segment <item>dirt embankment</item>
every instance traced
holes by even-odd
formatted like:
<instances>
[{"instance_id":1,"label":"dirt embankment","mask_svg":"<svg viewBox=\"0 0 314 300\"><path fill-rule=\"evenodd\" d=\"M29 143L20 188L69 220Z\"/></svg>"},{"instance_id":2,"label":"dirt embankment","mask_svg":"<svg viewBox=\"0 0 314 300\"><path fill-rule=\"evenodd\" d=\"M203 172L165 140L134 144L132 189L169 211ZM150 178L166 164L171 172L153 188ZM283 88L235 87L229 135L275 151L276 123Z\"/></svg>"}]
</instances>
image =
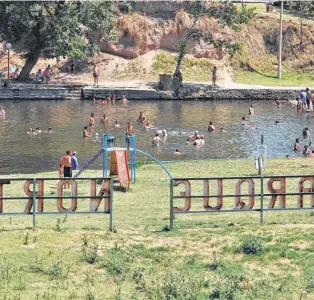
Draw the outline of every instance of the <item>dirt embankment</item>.
<instances>
[{"instance_id":1,"label":"dirt embankment","mask_svg":"<svg viewBox=\"0 0 314 300\"><path fill-rule=\"evenodd\" d=\"M180 44L184 39L187 31L191 26L193 21L183 9L186 4L184 1L145 1L140 4L134 0L131 14L121 12L117 25L117 37L115 41L109 43L98 33L101 50L108 54L101 53L97 56L77 63L77 71L71 75L67 70L67 60L61 60L58 65L55 60L40 59L32 72L45 68L48 64L52 65L55 71L55 78L60 81L70 81L91 82L91 63L95 61L99 64L101 72L101 79L107 80L127 79L129 75L131 79L155 79L151 74L156 53L162 50L175 54L179 51ZM249 23L242 26L240 31L236 32L227 27L223 28L213 19L205 18L200 18L197 28L209 34L216 40L223 39L231 43L241 44L241 49L233 58L229 55L227 49L219 49L203 40L189 42L187 49L188 54L197 58L207 58L220 67L222 80L231 80L232 70L239 68L248 70L267 71L272 71L276 69L276 58L278 46L279 28L279 20L270 16L257 16ZM301 43L300 23L296 20L284 21L283 38L283 59L286 70L313 70L314 62L311 57L314 52L314 26L310 24L303 24L303 42ZM23 65L23 61L20 57L20 49L11 52L11 63L19 66ZM6 55L1 55L0 60L0 71L4 71L7 66Z\"/></svg>"}]
</instances>

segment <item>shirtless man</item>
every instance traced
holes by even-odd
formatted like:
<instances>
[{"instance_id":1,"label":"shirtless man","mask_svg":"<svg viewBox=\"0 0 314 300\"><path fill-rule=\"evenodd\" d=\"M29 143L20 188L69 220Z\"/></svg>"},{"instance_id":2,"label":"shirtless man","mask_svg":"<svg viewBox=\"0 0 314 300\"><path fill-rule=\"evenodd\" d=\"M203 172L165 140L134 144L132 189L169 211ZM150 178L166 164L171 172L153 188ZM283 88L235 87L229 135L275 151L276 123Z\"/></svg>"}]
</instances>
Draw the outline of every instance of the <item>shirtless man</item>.
<instances>
[{"instance_id":1,"label":"shirtless man","mask_svg":"<svg viewBox=\"0 0 314 300\"><path fill-rule=\"evenodd\" d=\"M162 143L163 145L163 140L160 138L158 134L155 134L155 136L152 140L152 144L158 147L159 147L159 144Z\"/></svg>"},{"instance_id":2,"label":"shirtless man","mask_svg":"<svg viewBox=\"0 0 314 300\"><path fill-rule=\"evenodd\" d=\"M187 144L188 144L195 141L198 136L199 136L199 132L197 131L195 131L194 135L191 135L187 140Z\"/></svg>"},{"instance_id":3,"label":"shirtless man","mask_svg":"<svg viewBox=\"0 0 314 300\"><path fill-rule=\"evenodd\" d=\"M272 104L276 105L274 106L281 107L281 103L279 97L278 97L275 103Z\"/></svg>"},{"instance_id":4,"label":"shirtless man","mask_svg":"<svg viewBox=\"0 0 314 300\"><path fill-rule=\"evenodd\" d=\"M120 125L118 121L116 120L114 125L116 128L120 128Z\"/></svg>"},{"instance_id":5,"label":"shirtless man","mask_svg":"<svg viewBox=\"0 0 314 300\"><path fill-rule=\"evenodd\" d=\"M144 126L145 129L153 129L153 124L149 121L148 120Z\"/></svg>"},{"instance_id":6,"label":"shirtless man","mask_svg":"<svg viewBox=\"0 0 314 300\"><path fill-rule=\"evenodd\" d=\"M102 118L101 119L101 123L104 124L108 124L109 123L109 119L107 118L105 114L104 114Z\"/></svg>"},{"instance_id":7,"label":"shirtless man","mask_svg":"<svg viewBox=\"0 0 314 300\"><path fill-rule=\"evenodd\" d=\"M215 127L212 122L213 121L209 121L208 131L210 132L214 132L215 131Z\"/></svg>"},{"instance_id":8,"label":"shirtless man","mask_svg":"<svg viewBox=\"0 0 314 300\"><path fill-rule=\"evenodd\" d=\"M137 120L137 122L144 123L146 121L146 117L141 111Z\"/></svg>"},{"instance_id":9,"label":"shirtless man","mask_svg":"<svg viewBox=\"0 0 314 300\"><path fill-rule=\"evenodd\" d=\"M60 165L64 166L63 167L64 178L65 177L72 177L72 171L71 166L72 168L71 162L71 158L72 152L69 150L67 150L65 155L60 159Z\"/></svg>"},{"instance_id":10,"label":"shirtless man","mask_svg":"<svg viewBox=\"0 0 314 300\"><path fill-rule=\"evenodd\" d=\"M83 132L83 136L84 138L89 137L92 135L87 131L87 128L89 127L85 126Z\"/></svg>"},{"instance_id":11,"label":"shirtless man","mask_svg":"<svg viewBox=\"0 0 314 300\"><path fill-rule=\"evenodd\" d=\"M306 127L305 127L302 132L303 136L306 137L310 135L309 129Z\"/></svg>"},{"instance_id":12,"label":"shirtless man","mask_svg":"<svg viewBox=\"0 0 314 300\"><path fill-rule=\"evenodd\" d=\"M92 127L96 125L95 122L95 118L93 113L91 113L90 122L89 120L90 126L91 127Z\"/></svg>"},{"instance_id":13,"label":"shirtless man","mask_svg":"<svg viewBox=\"0 0 314 300\"><path fill-rule=\"evenodd\" d=\"M132 134L135 135L134 129L132 124L133 123L129 121L126 129L126 135L129 136Z\"/></svg>"},{"instance_id":14,"label":"shirtless man","mask_svg":"<svg viewBox=\"0 0 314 300\"><path fill-rule=\"evenodd\" d=\"M52 132L52 128L50 127L49 126L46 132L47 133L51 134Z\"/></svg>"},{"instance_id":15,"label":"shirtless man","mask_svg":"<svg viewBox=\"0 0 314 300\"><path fill-rule=\"evenodd\" d=\"M36 130L37 133L41 133L43 131L39 129L41 128L37 127Z\"/></svg>"},{"instance_id":16,"label":"shirtless man","mask_svg":"<svg viewBox=\"0 0 314 300\"><path fill-rule=\"evenodd\" d=\"M174 153L174 155L179 156L180 154L180 153L179 149L176 149Z\"/></svg>"}]
</instances>

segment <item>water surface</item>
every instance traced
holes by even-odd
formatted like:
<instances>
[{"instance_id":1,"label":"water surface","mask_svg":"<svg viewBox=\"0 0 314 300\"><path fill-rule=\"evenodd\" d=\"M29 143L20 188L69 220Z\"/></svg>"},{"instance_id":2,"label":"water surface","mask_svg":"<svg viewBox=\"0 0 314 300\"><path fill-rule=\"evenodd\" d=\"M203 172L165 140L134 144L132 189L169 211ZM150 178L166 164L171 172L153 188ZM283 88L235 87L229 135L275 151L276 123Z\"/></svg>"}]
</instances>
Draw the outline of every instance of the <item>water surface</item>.
<instances>
[{"instance_id":1,"label":"water surface","mask_svg":"<svg viewBox=\"0 0 314 300\"><path fill-rule=\"evenodd\" d=\"M1 146L0 161L0 174L19 173L27 173L57 170L59 159L67 149L75 150L79 153L78 158L81 165L88 161L101 147L101 143L93 141L96 133L112 133L116 138L116 146L122 146L125 129L128 120L133 121L137 138L137 148L149 153L162 160L185 159L219 159L254 158L260 142L260 137L263 133L268 147L268 157L280 157L300 155L293 152L293 145L296 137L300 137L302 145L309 143L309 138L304 140L302 136L302 129L307 126L314 135L314 128L312 114L306 113L299 113L289 104L285 104L280 108L275 107L271 102L254 102L255 114L253 118L247 115L250 102L236 101L225 102L183 101L133 101L127 104L106 105L89 101L16 101L0 101L6 112L6 120L0 120L0 142ZM154 132L145 130L136 120L141 110L156 127L167 129L168 135L165 144L158 148L152 146L151 142ZM205 136L205 145L200 148L185 144L186 138L196 130ZM89 116L93 111L95 115L97 126L92 130L93 138L85 141L82 137L82 128L89 123ZM27 129L38 127L46 130L50 125L53 129L53 134L42 133L35 136L27 136ZM210 119L218 129L222 124L227 132L210 133L206 130ZM111 121L109 125L100 124L100 118L105 112ZM244 115L249 125L244 128L241 124L241 119ZM118 120L121 125L120 129L114 128L114 120ZM178 148L182 154L178 159L173 153ZM93 168L101 168L101 160L94 163ZM279 124L274 124L277 119Z\"/></svg>"}]
</instances>

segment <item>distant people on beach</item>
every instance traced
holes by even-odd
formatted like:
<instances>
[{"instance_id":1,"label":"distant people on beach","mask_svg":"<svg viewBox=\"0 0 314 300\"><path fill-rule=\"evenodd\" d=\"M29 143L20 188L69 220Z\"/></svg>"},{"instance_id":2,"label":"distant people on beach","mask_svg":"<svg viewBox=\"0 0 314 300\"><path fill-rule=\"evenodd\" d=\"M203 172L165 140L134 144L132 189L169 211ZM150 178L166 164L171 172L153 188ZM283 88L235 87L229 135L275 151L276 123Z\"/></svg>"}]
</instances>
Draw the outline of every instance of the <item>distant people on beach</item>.
<instances>
[{"instance_id":1,"label":"distant people on beach","mask_svg":"<svg viewBox=\"0 0 314 300\"><path fill-rule=\"evenodd\" d=\"M306 88L306 97L307 109L310 110L311 110L312 106L312 96L310 92L309 88Z\"/></svg>"},{"instance_id":2,"label":"distant people on beach","mask_svg":"<svg viewBox=\"0 0 314 300\"><path fill-rule=\"evenodd\" d=\"M93 70L92 70L94 82L94 86L97 86L98 88L99 84L99 69L97 65L95 64L97 63L93 63Z\"/></svg>"},{"instance_id":3,"label":"distant people on beach","mask_svg":"<svg viewBox=\"0 0 314 300\"><path fill-rule=\"evenodd\" d=\"M49 65L51 64L49 64L46 69L45 72L46 83L49 84L51 83L52 71L52 67Z\"/></svg>"}]
</instances>

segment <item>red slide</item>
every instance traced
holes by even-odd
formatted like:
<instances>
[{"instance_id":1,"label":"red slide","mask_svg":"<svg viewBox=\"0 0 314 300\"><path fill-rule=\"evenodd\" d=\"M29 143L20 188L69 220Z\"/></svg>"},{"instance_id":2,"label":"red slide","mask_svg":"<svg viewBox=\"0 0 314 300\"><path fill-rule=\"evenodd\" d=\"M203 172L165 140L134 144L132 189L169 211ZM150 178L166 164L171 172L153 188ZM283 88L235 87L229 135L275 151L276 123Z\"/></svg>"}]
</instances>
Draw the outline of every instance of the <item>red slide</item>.
<instances>
[{"instance_id":1,"label":"red slide","mask_svg":"<svg viewBox=\"0 0 314 300\"><path fill-rule=\"evenodd\" d=\"M127 152L126 150L120 150L118 151L113 151L111 157L110 171L110 175L117 175L119 179L120 185L127 184L128 186L131 181L128 163L128 159Z\"/></svg>"}]
</instances>

